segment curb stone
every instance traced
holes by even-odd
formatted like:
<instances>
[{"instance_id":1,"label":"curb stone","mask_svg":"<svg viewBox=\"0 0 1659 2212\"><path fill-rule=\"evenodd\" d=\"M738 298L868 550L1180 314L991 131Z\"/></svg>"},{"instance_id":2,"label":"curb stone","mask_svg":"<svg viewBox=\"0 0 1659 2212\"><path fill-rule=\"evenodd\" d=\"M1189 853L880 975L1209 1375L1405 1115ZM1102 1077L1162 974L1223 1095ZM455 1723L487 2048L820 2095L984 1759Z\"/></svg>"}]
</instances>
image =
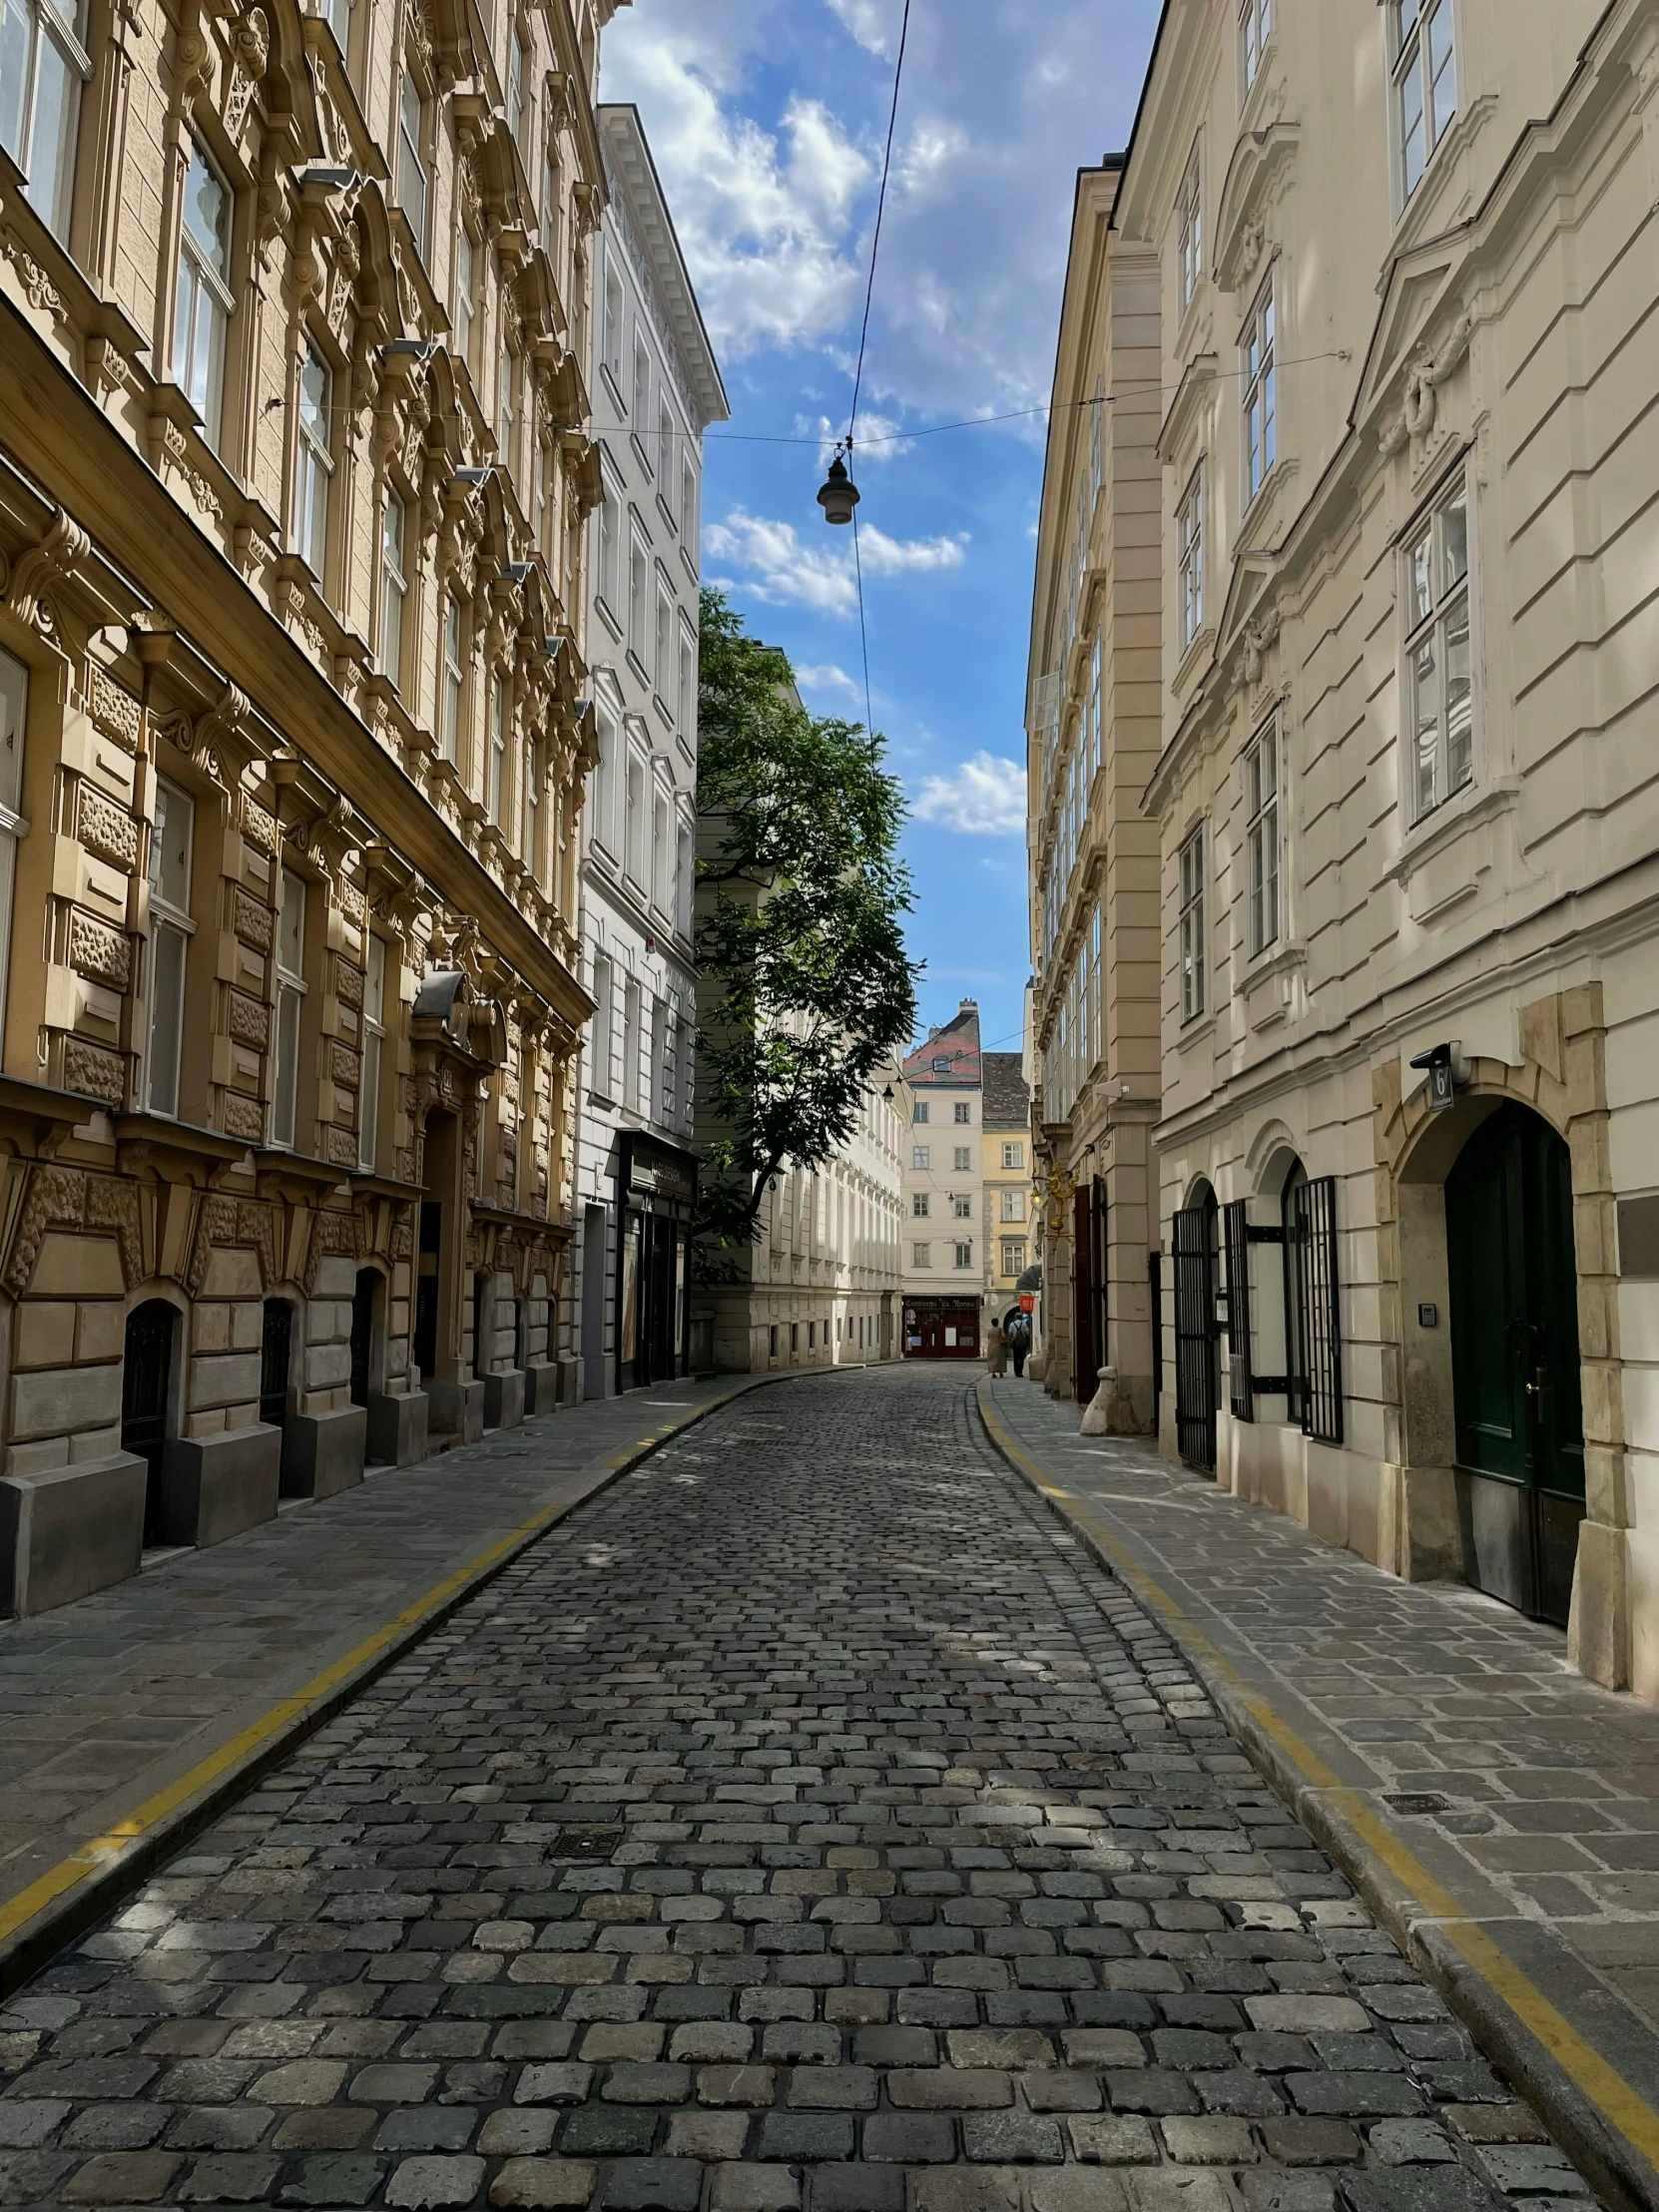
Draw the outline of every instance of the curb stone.
<instances>
[{"instance_id":1,"label":"curb stone","mask_svg":"<svg viewBox=\"0 0 1659 2212\"><path fill-rule=\"evenodd\" d=\"M1445 1919L1431 1914L1341 1810L1334 1793L1307 1781L1214 1658L1194 1648L1183 1628L1193 1625L1157 1606L1147 1609L1183 1655L1247 1757L1345 1877L1405 1957L1441 1995L1480 2047L1514 2081L1563 2148L1617 2212L1659 2212L1659 2172L1612 2122L1457 1945ZM1148 1606L1142 1576L1110 1553L1081 1519L1036 1478L1036 1462L987 1405L978 1382L967 1393L991 1449L1026 1483L1104 1570ZM1455 1925L1478 1926L1472 1915Z\"/></svg>"}]
</instances>

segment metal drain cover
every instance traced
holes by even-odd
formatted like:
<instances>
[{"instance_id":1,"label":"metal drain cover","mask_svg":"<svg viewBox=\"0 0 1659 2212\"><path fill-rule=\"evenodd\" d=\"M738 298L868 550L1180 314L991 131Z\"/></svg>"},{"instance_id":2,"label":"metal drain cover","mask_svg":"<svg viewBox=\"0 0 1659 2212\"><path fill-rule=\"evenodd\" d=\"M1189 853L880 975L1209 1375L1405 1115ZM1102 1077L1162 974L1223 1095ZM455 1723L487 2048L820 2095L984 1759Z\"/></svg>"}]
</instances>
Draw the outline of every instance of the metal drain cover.
<instances>
[{"instance_id":1,"label":"metal drain cover","mask_svg":"<svg viewBox=\"0 0 1659 2212\"><path fill-rule=\"evenodd\" d=\"M571 1825L561 1828L551 1856L554 1861L597 1862L608 1861L621 1842L623 1832L620 1827Z\"/></svg>"}]
</instances>

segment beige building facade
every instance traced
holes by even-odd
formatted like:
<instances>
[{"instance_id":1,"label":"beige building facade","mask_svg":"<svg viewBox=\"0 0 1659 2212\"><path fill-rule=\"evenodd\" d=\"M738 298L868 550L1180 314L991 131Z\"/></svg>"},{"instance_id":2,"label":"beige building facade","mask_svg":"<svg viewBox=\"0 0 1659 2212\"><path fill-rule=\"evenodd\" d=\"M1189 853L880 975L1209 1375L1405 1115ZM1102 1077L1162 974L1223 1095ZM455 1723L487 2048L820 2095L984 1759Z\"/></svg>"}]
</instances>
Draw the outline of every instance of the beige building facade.
<instances>
[{"instance_id":1,"label":"beige building facade","mask_svg":"<svg viewBox=\"0 0 1659 2212\"><path fill-rule=\"evenodd\" d=\"M438 4L67 10L24 0L7 21L29 52L0 105L0 914L5 936L0 1132L7 1189L0 1266L0 1608L32 1613L135 1570L147 1544L208 1543L359 1477L366 1458L403 1462L554 1401L559 1378L547 1323L569 1243L571 1069L589 1002L576 977L576 832L593 732L584 701L582 547L597 484L587 433L588 251L604 190L592 104L605 0L475 14Z\"/></svg>"},{"instance_id":2,"label":"beige building facade","mask_svg":"<svg viewBox=\"0 0 1659 2212\"><path fill-rule=\"evenodd\" d=\"M1023 1074L1021 1053L986 1052L982 1053L981 1124L982 1168L981 1178L986 1318L1003 1321L1020 1300L1019 1280L1029 1266L1032 1250L1032 1198L1030 1118L1030 1090Z\"/></svg>"},{"instance_id":3,"label":"beige building facade","mask_svg":"<svg viewBox=\"0 0 1659 2212\"><path fill-rule=\"evenodd\" d=\"M743 1259L743 1280L730 1286L695 1288L691 1300L691 1364L697 1372L769 1373L876 1364L896 1359L901 1217L900 1143L905 1132L907 1093L897 1064L891 1061L877 1070L866 1087L855 1126L837 1153L817 1170L788 1165L773 1180L765 1196L754 1243Z\"/></svg>"},{"instance_id":4,"label":"beige building facade","mask_svg":"<svg viewBox=\"0 0 1659 2212\"><path fill-rule=\"evenodd\" d=\"M1161 295L1162 735L1146 801L1162 842L1164 1448L1402 1576L1462 1578L1566 1629L1571 1659L1598 1682L1659 1700L1659 856L1653 789L1655 584L1649 555L1659 480L1647 325L1659 294L1651 216L1659 191L1659 12L1646 0L1423 0L1339 11L1319 0L1215 0L1166 12L1113 221L1156 260Z\"/></svg>"},{"instance_id":5,"label":"beige building facade","mask_svg":"<svg viewBox=\"0 0 1659 2212\"><path fill-rule=\"evenodd\" d=\"M986 1273L982 1055L977 1002L963 999L956 1014L933 1028L902 1062L909 1103L903 1170L903 1352L910 1358L976 1358L983 1343Z\"/></svg>"},{"instance_id":6,"label":"beige building facade","mask_svg":"<svg viewBox=\"0 0 1659 2212\"><path fill-rule=\"evenodd\" d=\"M1049 1391L1089 1403L1101 1392L1111 1428L1150 1433L1155 1413L1149 1258L1157 1242L1151 1136L1159 1105L1158 834L1140 805L1159 755L1161 488L1157 455L1160 313L1158 257L1111 227L1121 168L1111 164L1079 173L1057 358L1039 530L1028 693L1028 841L1031 869L1034 1228L1043 1272L1041 1369Z\"/></svg>"}]
</instances>

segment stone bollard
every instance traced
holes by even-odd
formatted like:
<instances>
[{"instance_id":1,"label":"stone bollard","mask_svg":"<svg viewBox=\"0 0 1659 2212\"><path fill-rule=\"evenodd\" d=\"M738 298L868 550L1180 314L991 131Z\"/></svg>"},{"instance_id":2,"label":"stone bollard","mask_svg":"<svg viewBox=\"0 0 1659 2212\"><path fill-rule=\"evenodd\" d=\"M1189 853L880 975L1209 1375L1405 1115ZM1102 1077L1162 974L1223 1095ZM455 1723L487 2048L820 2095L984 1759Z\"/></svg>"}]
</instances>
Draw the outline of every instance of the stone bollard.
<instances>
[{"instance_id":1,"label":"stone bollard","mask_svg":"<svg viewBox=\"0 0 1659 2212\"><path fill-rule=\"evenodd\" d=\"M1134 1432L1133 1409L1126 1396L1119 1392L1115 1367L1098 1369L1098 1389L1084 1411L1081 1422L1081 1433L1088 1435L1122 1434Z\"/></svg>"}]
</instances>

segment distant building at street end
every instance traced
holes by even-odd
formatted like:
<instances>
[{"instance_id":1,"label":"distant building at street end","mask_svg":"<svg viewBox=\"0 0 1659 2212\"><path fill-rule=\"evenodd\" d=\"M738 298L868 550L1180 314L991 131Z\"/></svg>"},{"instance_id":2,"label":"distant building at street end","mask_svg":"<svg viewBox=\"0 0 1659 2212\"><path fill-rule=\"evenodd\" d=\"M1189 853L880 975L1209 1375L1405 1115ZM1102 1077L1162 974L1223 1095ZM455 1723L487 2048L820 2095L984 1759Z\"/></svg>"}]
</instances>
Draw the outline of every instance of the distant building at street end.
<instances>
[{"instance_id":1,"label":"distant building at street end","mask_svg":"<svg viewBox=\"0 0 1659 2212\"><path fill-rule=\"evenodd\" d=\"M1569 1660L1598 1683L1659 1703L1659 865L1654 794L1659 446L1651 431L1656 15L1653 0L1392 0L1348 11L1337 40L1329 0L1196 0L1166 12L1115 202L1110 255L1144 260L1160 296L1137 318L1158 461L1138 504L1135 598L1162 607L1162 675L1145 687L1151 773L1136 772L1160 845L1160 925L1120 951L1137 993L1158 956L1163 1055L1158 1149L1166 1453L1402 1577L1461 1580L1565 1632ZM1060 1154L1064 1101L1045 1075L1042 1113ZM1077 958L1062 919L1054 959Z\"/></svg>"},{"instance_id":2,"label":"distant building at street end","mask_svg":"<svg viewBox=\"0 0 1659 2212\"><path fill-rule=\"evenodd\" d=\"M595 270L592 387L601 499L589 526L589 644L598 759L582 821L581 941L584 978L596 1005L582 1053L574 1251L564 1327L583 1398L601 1397L683 1374L688 1354L687 1247L698 1165L692 1145L696 1005L691 938L695 882L700 511L703 431L728 417L726 393L636 108L608 103L597 110L608 191Z\"/></svg>"},{"instance_id":3,"label":"distant building at street end","mask_svg":"<svg viewBox=\"0 0 1659 2212\"><path fill-rule=\"evenodd\" d=\"M982 1132L982 1060L977 1002L965 998L951 1020L936 1028L902 1062L910 1103L903 1172L903 1353L907 1358L975 1358L981 1349L986 1275Z\"/></svg>"},{"instance_id":4,"label":"distant building at street end","mask_svg":"<svg viewBox=\"0 0 1659 2212\"><path fill-rule=\"evenodd\" d=\"M1003 1321L1019 1304L1018 1280L1029 1264L1032 1250L1032 1204L1030 1092L1022 1071L1022 1053L986 1052L981 1055L982 1230L984 1247L985 1310L987 1317Z\"/></svg>"},{"instance_id":5,"label":"distant building at street end","mask_svg":"<svg viewBox=\"0 0 1659 2212\"><path fill-rule=\"evenodd\" d=\"M1153 1431L1155 1359L1149 1270L1157 1240L1151 1134L1159 1114L1158 839L1140 805L1159 756L1160 619L1156 541L1160 475L1159 267L1155 252L1117 234L1110 223L1121 167L1114 162L1079 174L1062 310L1038 538L1028 694L1028 809L1033 966L1030 1039L1036 1075L1031 1132L1041 1196L1037 1235L1043 1271L1043 1382L1052 1393L1089 1403L1111 1370L1106 1412L1114 1430Z\"/></svg>"}]
</instances>

